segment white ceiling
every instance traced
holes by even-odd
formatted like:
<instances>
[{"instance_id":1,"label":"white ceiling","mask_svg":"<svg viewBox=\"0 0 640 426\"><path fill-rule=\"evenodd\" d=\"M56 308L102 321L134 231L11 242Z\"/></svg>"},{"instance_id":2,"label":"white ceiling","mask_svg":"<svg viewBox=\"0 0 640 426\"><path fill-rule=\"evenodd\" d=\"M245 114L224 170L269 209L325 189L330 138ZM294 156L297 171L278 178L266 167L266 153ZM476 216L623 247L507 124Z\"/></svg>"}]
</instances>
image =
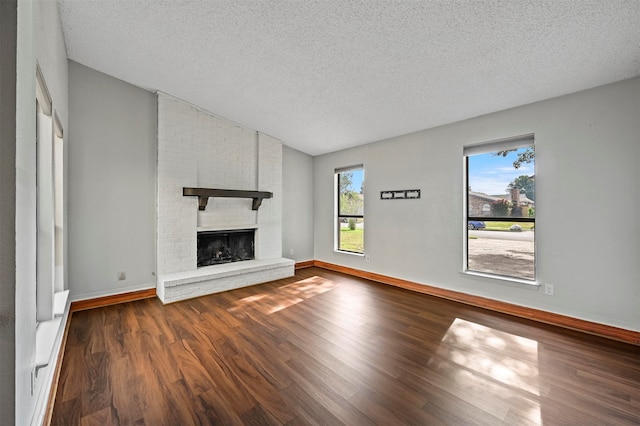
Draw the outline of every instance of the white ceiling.
<instances>
[{"instance_id":1,"label":"white ceiling","mask_svg":"<svg viewBox=\"0 0 640 426\"><path fill-rule=\"evenodd\" d=\"M58 0L68 58L143 88L163 91L225 118L281 139L288 146L316 155L469 118L640 75L640 0L404 0Z\"/></svg>"}]
</instances>

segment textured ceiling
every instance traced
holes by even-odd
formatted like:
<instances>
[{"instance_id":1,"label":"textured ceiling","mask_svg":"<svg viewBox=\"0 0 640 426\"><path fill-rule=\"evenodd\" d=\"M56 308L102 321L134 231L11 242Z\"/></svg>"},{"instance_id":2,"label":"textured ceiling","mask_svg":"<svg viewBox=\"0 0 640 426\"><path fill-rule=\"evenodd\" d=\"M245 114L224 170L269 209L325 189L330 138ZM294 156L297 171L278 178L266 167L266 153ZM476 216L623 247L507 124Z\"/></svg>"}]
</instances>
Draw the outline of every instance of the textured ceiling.
<instances>
[{"instance_id":1,"label":"textured ceiling","mask_svg":"<svg viewBox=\"0 0 640 426\"><path fill-rule=\"evenodd\" d=\"M69 59L146 89L163 91L225 118L281 139L286 145L316 155L522 105L640 75L640 0L442 0L436 1L324 0L58 0Z\"/></svg>"}]
</instances>

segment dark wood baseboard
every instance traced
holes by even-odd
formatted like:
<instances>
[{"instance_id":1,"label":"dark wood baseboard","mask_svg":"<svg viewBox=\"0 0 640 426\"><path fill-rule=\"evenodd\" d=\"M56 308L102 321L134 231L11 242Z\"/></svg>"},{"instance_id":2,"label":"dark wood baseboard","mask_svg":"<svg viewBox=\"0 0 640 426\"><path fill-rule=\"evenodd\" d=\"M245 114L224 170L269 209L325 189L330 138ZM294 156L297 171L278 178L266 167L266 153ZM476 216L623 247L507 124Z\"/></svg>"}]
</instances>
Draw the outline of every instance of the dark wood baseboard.
<instances>
[{"instance_id":1,"label":"dark wood baseboard","mask_svg":"<svg viewBox=\"0 0 640 426\"><path fill-rule=\"evenodd\" d=\"M312 263L318 267L355 276L417 292L450 300L490 310L565 328L636 345L640 345L640 332L625 329L575 318L563 315L517 305L468 294L417 283L401 279L316 260Z\"/></svg>"},{"instance_id":2,"label":"dark wood baseboard","mask_svg":"<svg viewBox=\"0 0 640 426\"><path fill-rule=\"evenodd\" d=\"M124 293L85 300L73 302L71 304L71 312L79 311L89 309L105 306L139 300L148 298L152 298L156 296L156 289L153 288L148 289Z\"/></svg>"},{"instance_id":3,"label":"dark wood baseboard","mask_svg":"<svg viewBox=\"0 0 640 426\"><path fill-rule=\"evenodd\" d=\"M315 262L314 260L307 260L309 261L296 262L295 267L295 269L299 269L306 268L314 266Z\"/></svg>"}]
</instances>

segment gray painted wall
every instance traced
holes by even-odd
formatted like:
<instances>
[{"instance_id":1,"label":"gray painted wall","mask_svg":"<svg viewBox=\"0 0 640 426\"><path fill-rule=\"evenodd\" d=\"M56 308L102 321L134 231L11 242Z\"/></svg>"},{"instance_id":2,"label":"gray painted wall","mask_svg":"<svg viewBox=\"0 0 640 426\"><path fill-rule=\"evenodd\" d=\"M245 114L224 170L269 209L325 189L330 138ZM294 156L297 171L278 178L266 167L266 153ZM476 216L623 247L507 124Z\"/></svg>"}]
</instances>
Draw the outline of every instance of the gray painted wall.
<instances>
[{"instance_id":1,"label":"gray painted wall","mask_svg":"<svg viewBox=\"0 0 640 426\"><path fill-rule=\"evenodd\" d=\"M4 183L0 187L0 419L15 419L15 402L13 397L15 390L15 339L16 301L15 297L16 283L15 254L16 216L16 103L17 1L0 1L0 75L0 165L0 181Z\"/></svg>"},{"instance_id":2,"label":"gray painted wall","mask_svg":"<svg viewBox=\"0 0 640 426\"><path fill-rule=\"evenodd\" d=\"M315 226L315 259L471 294L633 330L640 330L640 261L640 188L640 79L637 78L541 102L314 158ZM535 133L536 155L536 216L537 272L539 283L555 284L555 296L545 296L541 288L509 284L497 280L475 277L462 273L464 228L463 209L463 145L528 134ZM333 172L336 167L365 164L365 250L372 260L367 264L361 256L333 252ZM421 200L380 201L380 190L422 188Z\"/></svg>"},{"instance_id":3,"label":"gray painted wall","mask_svg":"<svg viewBox=\"0 0 640 426\"><path fill-rule=\"evenodd\" d=\"M156 126L156 96L151 93L69 60L69 90L70 128L68 141L69 149L69 267L69 288L72 301L155 287L155 226ZM126 272L126 280L118 280L118 272Z\"/></svg>"},{"instance_id":4,"label":"gray painted wall","mask_svg":"<svg viewBox=\"0 0 640 426\"><path fill-rule=\"evenodd\" d=\"M313 238L313 158L309 155L283 145L283 189L282 256L298 261L313 260Z\"/></svg>"}]
</instances>

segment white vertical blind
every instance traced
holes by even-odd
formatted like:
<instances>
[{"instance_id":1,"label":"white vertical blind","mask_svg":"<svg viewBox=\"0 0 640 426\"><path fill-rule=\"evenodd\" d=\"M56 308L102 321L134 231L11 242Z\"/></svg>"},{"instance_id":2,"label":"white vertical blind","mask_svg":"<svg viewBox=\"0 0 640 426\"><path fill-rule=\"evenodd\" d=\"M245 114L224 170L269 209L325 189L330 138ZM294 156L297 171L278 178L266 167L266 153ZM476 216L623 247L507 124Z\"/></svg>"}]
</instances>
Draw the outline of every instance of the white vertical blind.
<instances>
[{"instance_id":1,"label":"white vertical blind","mask_svg":"<svg viewBox=\"0 0 640 426\"><path fill-rule=\"evenodd\" d=\"M463 147L463 152L465 156L475 155L521 148L535 145L534 144L534 134L528 134L521 136L476 144L468 145Z\"/></svg>"}]
</instances>

